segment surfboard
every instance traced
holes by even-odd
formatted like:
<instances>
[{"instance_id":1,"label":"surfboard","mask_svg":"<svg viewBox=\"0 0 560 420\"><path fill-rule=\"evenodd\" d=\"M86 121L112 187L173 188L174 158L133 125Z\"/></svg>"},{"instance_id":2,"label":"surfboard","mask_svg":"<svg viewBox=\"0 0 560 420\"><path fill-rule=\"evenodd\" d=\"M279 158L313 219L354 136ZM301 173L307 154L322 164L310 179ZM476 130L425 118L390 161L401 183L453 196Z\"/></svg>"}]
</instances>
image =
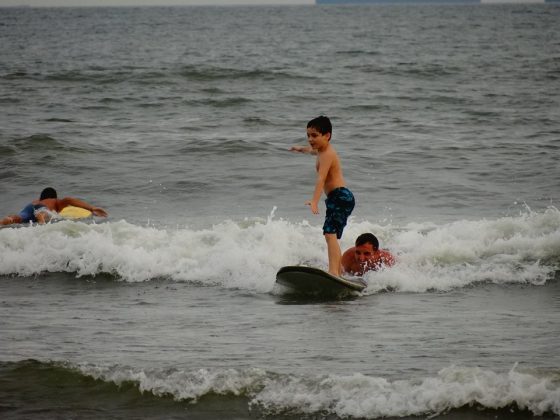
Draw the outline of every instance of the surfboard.
<instances>
[{"instance_id":1,"label":"surfboard","mask_svg":"<svg viewBox=\"0 0 560 420\"><path fill-rule=\"evenodd\" d=\"M327 272L317 268L304 266L284 266L277 272L276 281L277 283L286 287L292 292L310 295L325 296L323 295L334 296L338 296L352 294L363 290L368 286L362 278L350 279L335 276Z\"/></svg>"},{"instance_id":2,"label":"surfboard","mask_svg":"<svg viewBox=\"0 0 560 420\"><path fill-rule=\"evenodd\" d=\"M62 218L66 219L70 219L74 220L87 218L92 216L92 212L86 209L78 207L72 206L67 206L61 210L59 214Z\"/></svg>"}]
</instances>

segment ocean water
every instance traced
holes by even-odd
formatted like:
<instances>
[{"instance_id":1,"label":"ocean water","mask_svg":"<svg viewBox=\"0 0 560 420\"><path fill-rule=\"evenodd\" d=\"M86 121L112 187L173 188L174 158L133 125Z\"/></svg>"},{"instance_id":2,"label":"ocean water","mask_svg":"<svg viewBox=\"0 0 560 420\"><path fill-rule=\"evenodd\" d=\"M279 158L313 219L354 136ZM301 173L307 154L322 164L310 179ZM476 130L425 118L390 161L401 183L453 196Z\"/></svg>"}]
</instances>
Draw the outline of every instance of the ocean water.
<instances>
[{"instance_id":1,"label":"ocean water","mask_svg":"<svg viewBox=\"0 0 560 420\"><path fill-rule=\"evenodd\" d=\"M455 5L0 9L0 215L17 213L47 185L107 209L110 218L0 229L0 418L5 419L99 418L278 419L400 418L497 419L560 418L560 119L560 6L546 5ZM275 273L284 265L328 266L321 218L303 204L313 193L314 158L288 152L292 144L305 144L306 121L321 114L330 116L334 127L332 142L341 158L346 180L358 203L340 244L344 250L362 232L373 232L399 259L394 268L366 274L367 290L353 298L322 300L289 295L275 284Z\"/></svg>"}]
</instances>

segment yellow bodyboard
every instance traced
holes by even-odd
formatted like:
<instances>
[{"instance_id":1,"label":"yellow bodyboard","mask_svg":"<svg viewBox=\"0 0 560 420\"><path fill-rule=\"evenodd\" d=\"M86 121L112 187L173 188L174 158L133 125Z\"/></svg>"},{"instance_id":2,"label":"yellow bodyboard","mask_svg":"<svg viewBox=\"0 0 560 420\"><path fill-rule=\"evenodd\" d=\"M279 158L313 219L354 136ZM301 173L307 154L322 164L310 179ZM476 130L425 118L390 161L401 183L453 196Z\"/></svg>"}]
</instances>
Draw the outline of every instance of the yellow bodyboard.
<instances>
[{"instance_id":1,"label":"yellow bodyboard","mask_svg":"<svg viewBox=\"0 0 560 420\"><path fill-rule=\"evenodd\" d=\"M78 207L71 206L67 206L60 211L59 215L63 217L63 218L72 219L78 219L87 218L92 216L92 212L86 209Z\"/></svg>"}]
</instances>

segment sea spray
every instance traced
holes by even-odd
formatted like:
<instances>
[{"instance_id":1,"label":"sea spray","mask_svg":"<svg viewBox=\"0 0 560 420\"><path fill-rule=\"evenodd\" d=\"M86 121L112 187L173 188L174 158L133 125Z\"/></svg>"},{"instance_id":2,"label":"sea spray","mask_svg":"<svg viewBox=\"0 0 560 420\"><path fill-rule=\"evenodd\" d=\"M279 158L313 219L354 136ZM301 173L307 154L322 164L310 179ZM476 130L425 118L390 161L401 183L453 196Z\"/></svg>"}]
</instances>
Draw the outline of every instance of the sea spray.
<instances>
[{"instance_id":1,"label":"sea spray","mask_svg":"<svg viewBox=\"0 0 560 420\"><path fill-rule=\"evenodd\" d=\"M65 222L15 229L0 229L0 274L28 276L48 272L74 272L77 277L109 274L122 281L133 282L161 279L248 290L265 293L273 290L276 272L281 266L303 264L325 268L327 263L325 245L320 227L304 221L298 223L274 218L274 211L265 219L228 220L204 229L182 228L160 228L134 225L124 221L90 224L75 222ZM432 290L444 291L484 282L500 284L519 283L541 285L554 276L560 264L560 212L553 207L543 212L528 212L515 217L476 221L464 220L442 225L427 223L398 226L351 220L341 243L343 248L351 246L354 238L361 233L371 231L380 238L382 247L390 249L397 257L397 264L392 268L366 274L369 285L365 293L375 293L382 290L421 292Z\"/></svg>"}]
</instances>

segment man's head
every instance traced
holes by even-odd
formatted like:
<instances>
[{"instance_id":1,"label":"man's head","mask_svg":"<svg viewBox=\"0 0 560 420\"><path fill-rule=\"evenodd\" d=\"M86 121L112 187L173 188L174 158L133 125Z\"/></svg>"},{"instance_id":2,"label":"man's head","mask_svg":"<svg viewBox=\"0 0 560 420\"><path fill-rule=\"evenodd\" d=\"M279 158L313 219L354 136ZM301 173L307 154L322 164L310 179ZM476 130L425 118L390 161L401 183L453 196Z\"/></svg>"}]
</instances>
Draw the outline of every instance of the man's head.
<instances>
[{"instance_id":1,"label":"man's head","mask_svg":"<svg viewBox=\"0 0 560 420\"><path fill-rule=\"evenodd\" d=\"M40 195L40 200L49 199L56 199L57 197L57 193L55 189L50 187L48 187L43 190Z\"/></svg>"},{"instance_id":2,"label":"man's head","mask_svg":"<svg viewBox=\"0 0 560 420\"><path fill-rule=\"evenodd\" d=\"M371 233L365 233L358 236L355 242L355 246L360 246L366 244L371 244L376 251L379 247L379 242L375 235Z\"/></svg>"},{"instance_id":3,"label":"man's head","mask_svg":"<svg viewBox=\"0 0 560 420\"><path fill-rule=\"evenodd\" d=\"M372 258L374 254L379 248L379 243L377 238L371 233L366 233L359 235L355 242L354 255L355 260L360 264L365 264Z\"/></svg>"}]
</instances>

